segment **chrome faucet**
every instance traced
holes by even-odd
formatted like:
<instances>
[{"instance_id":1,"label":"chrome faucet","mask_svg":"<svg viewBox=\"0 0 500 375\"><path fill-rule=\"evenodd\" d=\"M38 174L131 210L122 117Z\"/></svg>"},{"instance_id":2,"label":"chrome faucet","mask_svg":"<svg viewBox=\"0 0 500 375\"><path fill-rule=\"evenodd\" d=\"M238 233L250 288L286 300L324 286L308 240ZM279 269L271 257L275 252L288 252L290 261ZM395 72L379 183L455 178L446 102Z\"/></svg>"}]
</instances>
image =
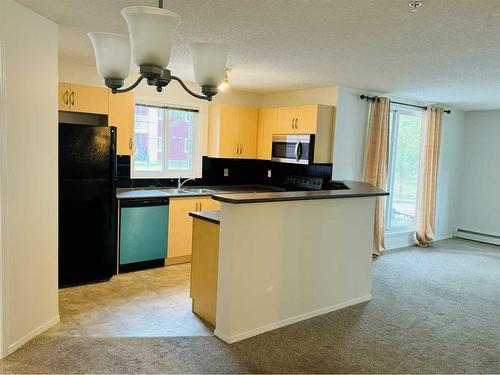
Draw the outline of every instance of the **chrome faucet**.
<instances>
[{"instance_id":1,"label":"chrome faucet","mask_svg":"<svg viewBox=\"0 0 500 375\"><path fill-rule=\"evenodd\" d=\"M181 176L180 178L179 176L178 181L177 189L180 190L185 183L189 181L193 181L196 179L194 178L188 178L183 181L181 181Z\"/></svg>"}]
</instances>

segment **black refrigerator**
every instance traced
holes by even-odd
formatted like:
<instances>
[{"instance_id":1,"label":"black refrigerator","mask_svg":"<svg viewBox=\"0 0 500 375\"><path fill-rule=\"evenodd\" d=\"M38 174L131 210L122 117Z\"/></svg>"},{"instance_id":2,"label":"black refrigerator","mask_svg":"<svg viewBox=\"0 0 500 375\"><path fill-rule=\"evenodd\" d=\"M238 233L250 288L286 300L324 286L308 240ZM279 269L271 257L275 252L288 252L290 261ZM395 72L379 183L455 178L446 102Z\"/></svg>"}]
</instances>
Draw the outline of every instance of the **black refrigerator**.
<instances>
[{"instance_id":1,"label":"black refrigerator","mask_svg":"<svg viewBox=\"0 0 500 375\"><path fill-rule=\"evenodd\" d=\"M116 128L108 126L78 125L59 123L59 287L63 287L110 279L116 270L115 230L116 210L115 180L116 176Z\"/></svg>"}]
</instances>

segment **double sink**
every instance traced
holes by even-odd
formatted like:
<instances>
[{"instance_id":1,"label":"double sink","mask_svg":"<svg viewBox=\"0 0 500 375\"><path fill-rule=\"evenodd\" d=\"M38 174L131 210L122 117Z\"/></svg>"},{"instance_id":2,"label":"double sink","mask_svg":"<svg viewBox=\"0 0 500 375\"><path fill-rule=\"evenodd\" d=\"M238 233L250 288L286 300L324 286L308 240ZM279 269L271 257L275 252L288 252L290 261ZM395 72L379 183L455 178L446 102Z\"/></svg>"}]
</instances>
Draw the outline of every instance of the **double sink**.
<instances>
[{"instance_id":1,"label":"double sink","mask_svg":"<svg viewBox=\"0 0 500 375\"><path fill-rule=\"evenodd\" d=\"M162 193L170 196L173 195L194 194L198 195L199 194L212 194L216 193L216 191L211 189L201 188L181 188L179 189L175 188L171 188L169 189L158 189L158 191Z\"/></svg>"},{"instance_id":2,"label":"double sink","mask_svg":"<svg viewBox=\"0 0 500 375\"><path fill-rule=\"evenodd\" d=\"M208 196L219 193L248 193L267 192L284 191L282 189L275 187L260 185L230 185L226 186L215 186L212 188L183 187L179 189L175 188L125 189L117 189L117 199L132 199L155 198L163 198L189 196L201 196L205 195Z\"/></svg>"},{"instance_id":3,"label":"double sink","mask_svg":"<svg viewBox=\"0 0 500 375\"><path fill-rule=\"evenodd\" d=\"M175 188L166 188L164 189L149 189L133 190L125 191L117 193L117 199L138 198L159 198L180 196L184 196L211 195L216 193L215 190L203 188L183 188L179 189Z\"/></svg>"}]
</instances>

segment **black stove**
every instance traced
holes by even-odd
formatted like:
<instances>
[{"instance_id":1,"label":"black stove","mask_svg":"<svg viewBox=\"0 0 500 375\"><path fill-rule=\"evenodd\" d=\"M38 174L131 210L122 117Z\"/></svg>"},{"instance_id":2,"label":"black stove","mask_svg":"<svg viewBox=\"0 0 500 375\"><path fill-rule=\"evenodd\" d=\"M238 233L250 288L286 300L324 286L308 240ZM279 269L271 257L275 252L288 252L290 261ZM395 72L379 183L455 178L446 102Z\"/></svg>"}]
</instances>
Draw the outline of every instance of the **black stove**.
<instances>
[{"instance_id":1,"label":"black stove","mask_svg":"<svg viewBox=\"0 0 500 375\"><path fill-rule=\"evenodd\" d=\"M348 189L346 185L339 181L325 181L322 177L303 176L295 175L291 175L286 177L284 182L283 187L286 191L301 191L324 190L339 190Z\"/></svg>"},{"instance_id":2,"label":"black stove","mask_svg":"<svg viewBox=\"0 0 500 375\"><path fill-rule=\"evenodd\" d=\"M317 190L321 190L323 185L323 178L319 177L303 176L294 175L290 175L285 178L284 184L284 188L288 191L300 191Z\"/></svg>"}]
</instances>

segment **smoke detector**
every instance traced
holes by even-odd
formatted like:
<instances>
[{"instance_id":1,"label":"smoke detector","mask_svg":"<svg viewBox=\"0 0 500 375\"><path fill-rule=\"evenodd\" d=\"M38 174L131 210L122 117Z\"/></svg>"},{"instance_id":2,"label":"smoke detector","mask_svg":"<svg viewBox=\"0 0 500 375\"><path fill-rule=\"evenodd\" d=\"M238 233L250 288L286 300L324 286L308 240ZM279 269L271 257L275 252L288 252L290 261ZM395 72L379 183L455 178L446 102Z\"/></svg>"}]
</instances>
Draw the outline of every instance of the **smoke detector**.
<instances>
[{"instance_id":1,"label":"smoke detector","mask_svg":"<svg viewBox=\"0 0 500 375\"><path fill-rule=\"evenodd\" d=\"M409 7L411 11L416 12L423 4L423 2L418 0L414 0L416 1L412 1L409 3Z\"/></svg>"}]
</instances>

